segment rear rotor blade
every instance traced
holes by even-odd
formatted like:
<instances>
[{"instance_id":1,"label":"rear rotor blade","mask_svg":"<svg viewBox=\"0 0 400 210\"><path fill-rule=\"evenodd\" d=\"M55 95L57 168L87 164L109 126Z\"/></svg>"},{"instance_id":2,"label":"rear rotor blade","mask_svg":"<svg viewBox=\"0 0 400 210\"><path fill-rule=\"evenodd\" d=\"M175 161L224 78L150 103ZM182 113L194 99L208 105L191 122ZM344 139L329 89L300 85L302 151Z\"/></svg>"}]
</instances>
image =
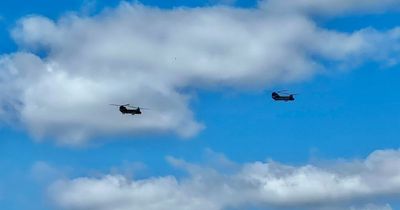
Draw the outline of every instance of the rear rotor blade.
<instances>
[{"instance_id":1,"label":"rear rotor blade","mask_svg":"<svg viewBox=\"0 0 400 210\"><path fill-rule=\"evenodd\" d=\"M130 104L110 104L108 105L117 106L130 106Z\"/></svg>"},{"instance_id":2,"label":"rear rotor blade","mask_svg":"<svg viewBox=\"0 0 400 210\"><path fill-rule=\"evenodd\" d=\"M135 108L140 108L142 110L152 110L150 108L140 107L134 106L130 106L128 107Z\"/></svg>"},{"instance_id":3,"label":"rear rotor blade","mask_svg":"<svg viewBox=\"0 0 400 210\"><path fill-rule=\"evenodd\" d=\"M279 93L284 93L289 91L287 90L280 90L275 92Z\"/></svg>"}]
</instances>

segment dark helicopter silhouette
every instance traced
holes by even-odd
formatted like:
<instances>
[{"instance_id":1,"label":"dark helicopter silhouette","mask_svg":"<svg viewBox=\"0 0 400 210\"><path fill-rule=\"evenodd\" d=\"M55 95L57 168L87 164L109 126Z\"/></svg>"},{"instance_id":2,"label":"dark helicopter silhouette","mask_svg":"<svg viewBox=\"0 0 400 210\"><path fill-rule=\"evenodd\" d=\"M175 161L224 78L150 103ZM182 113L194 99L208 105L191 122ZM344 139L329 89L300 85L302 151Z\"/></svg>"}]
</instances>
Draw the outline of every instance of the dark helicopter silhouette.
<instances>
[{"instance_id":1,"label":"dark helicopter silhouette","mask_svg":"<svg viewBox=\"0 0 400 210\"><path fill-rule=\"evenodd\" d=\"M281 91L273 92L271 96L272 96L272 98L276 101L283 101L287 102L289 101L293 101L295 100L294 96L298 94L289 94L285 93L286 91L287 90L283 90ZM280 95L279 93L283 93L285 95Z\"/></svg>"},{"instance_id":2,"label":"dark helicopter silhouette","mask_svg":"<svg viewBox=\"0 0 400 210\"><path fill-rule=\"evenodd\" d=\"M142 114L141 109L146 110L150 110L146 108L135 107L137 106L132 106L129 104L120 105L118 104L111 104L109 105L115 106L119 106L119 111L123 114L129 114L133 115L138 114ZM126 107L134 108L132 109L130 109Z\"/></svg>"}]
</instances>

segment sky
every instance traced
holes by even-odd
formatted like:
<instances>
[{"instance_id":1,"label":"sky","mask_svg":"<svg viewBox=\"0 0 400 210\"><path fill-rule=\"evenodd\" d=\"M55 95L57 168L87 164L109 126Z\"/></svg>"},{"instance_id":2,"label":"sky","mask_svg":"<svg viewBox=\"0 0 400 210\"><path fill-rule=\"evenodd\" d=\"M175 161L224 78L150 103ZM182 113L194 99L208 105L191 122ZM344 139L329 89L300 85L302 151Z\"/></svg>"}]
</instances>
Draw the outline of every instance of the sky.
<instances>
[{"instance_id":1,"label":"sky","mask_svg":"<svg viewBox=\"0 0 400 210\"><path fill-rule=\"evenodd\" d=\"M400 152L398 133L400 126L399 69L400 53L400 3L396 0L297 0L265 0L255 1L233 0L163 0L121 1L70 0L30 2L19 0L0 1L0 207L10 210L30 209L35 210L204 210L391 210L400 208ZM149 107L140 115L122 115L111 103ZM277 90L287 90L297 94L294 102L274 102L270 94Z\"/></svg>"}]
</instances>

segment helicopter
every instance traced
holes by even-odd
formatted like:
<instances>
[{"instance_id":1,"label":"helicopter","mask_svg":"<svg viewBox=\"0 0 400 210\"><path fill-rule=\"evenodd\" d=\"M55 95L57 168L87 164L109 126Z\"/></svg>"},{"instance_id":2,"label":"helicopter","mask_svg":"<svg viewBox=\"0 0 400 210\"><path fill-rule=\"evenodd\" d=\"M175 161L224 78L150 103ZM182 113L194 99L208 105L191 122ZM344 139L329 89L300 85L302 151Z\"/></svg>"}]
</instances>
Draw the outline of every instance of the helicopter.
<instances>
[{"instance_id":1,"label":"helicopter","mask_svg":"<svg viewBox=\"0 0 400 210\"><path fill-rule=\"evenodd\" d=\"M290 94L286 93L287 91L288 90L283 90L281 91L277 91L272 93L272 99L274 99L276 101L283 101L287 102L289 101L293 101L295 100L294 96L298 94ZM280 95L280 93L282 93L285 95Z\"/></svg>"},{"instance_id":2,"label":"helicopter","mask_svg":"<svg viewBox=\"0 0 400 210\"><path fill-rule=\"evenodd\" d=\"M129 114L133 115L138 114L136 115L141 114L142 114L141 109L146 110L150 110L146 108L135 107L137 106L132 106L129 104L119 105L121 104L109 104L113 106L117 106L119 107L119 111L123 114ZM134 108L132 109L128 109L130 108ZM128 106L129 108L127 108Z\"/></svg>"}]
</instances>

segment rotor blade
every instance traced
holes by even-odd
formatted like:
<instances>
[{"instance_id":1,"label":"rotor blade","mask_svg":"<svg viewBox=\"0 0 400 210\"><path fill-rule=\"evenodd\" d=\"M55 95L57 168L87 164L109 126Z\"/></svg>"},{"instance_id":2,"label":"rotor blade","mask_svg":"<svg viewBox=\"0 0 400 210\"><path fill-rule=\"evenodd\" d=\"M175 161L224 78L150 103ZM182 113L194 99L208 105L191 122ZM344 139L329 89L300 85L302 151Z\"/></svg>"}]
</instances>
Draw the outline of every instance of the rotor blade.
<instances>
[{"instance_id":1,"label":"rotor blade","mask_svg":"<svg viewBox=\"0 0 400 210\"><path fill-rule=\"evenodd\" d=\"M126 106L132 108L139 108L143 110L150 110L152 109L143 107L133 106L129 104L110 104L108 105L117 106Z\"/></svg>"},{"instance_id":2,"label":"rotor blade","mask_svg":"<svg viewBox=\"0 0 400 210\"><path fill-rule=\"evenodd\" d=\"M140 108L142 110L150 110L152 109L141 107L134 107L136 108Z\"/></svg>"},{"instance_id":3,"label":"rotor blade","mask_svg":"<svg viewBox=\"0 0 400 210\"><path fill-rule=\"evenodd\" d=\"M135 108L139 108L143 110L152 110L150 108L140 107L134 106L130 106L128 107Z\"/></svg>"},{"instance_id":4,"label":"rotor blade","mask_svg":"<svg viewBox=\"0 0 400 210\"><path fill-rule=\"evenodd\" d=\"M275 92L280 93L288 92L288 90L280 90Z\"/></svg>"},{"instance_id":5,"label":"rotor blade","mask_svg":"<svg viewBox=\"0 0 400 210\"><path fill-rule=\"evenodd\" d=\"M128 104L110 104L108 105L117 106L131 106Z\"/></svg>"}]
</instances>

